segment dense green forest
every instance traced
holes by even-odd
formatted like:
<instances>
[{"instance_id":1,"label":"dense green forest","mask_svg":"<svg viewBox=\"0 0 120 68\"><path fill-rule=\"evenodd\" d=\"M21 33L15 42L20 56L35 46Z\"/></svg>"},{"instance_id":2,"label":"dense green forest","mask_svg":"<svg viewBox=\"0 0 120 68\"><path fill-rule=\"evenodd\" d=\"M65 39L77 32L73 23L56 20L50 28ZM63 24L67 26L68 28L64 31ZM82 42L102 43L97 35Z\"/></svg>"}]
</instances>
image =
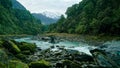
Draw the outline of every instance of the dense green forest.
<instances>
[{"instance_id":1,"label":"dense green forest","mask_svg":"<svg viewBox=\"0 0 120 68\"><path fill-rule=\"evenodd\" d=\"M40 20L36 20L30 13L30 12L25 9L23 9L19 8L21 9L13 7L14 2L13 4L12 1L12 0L0 0L0 35L11 34L36 34L41 32L43 30L39 28L43 27L42 26L41 22ZM17 0L14 0L15 1Z\"/></svg>"},{"instance_id":2,"label":"dense green forest","mask_svg":"<svg viewBox=\"0 0 120 68\"><path fill-rule=\"evenodd\" d=\"M58 22L58 23L50 25L49 30L47 31L51 32L68 33L86 34L93 35L120 35L120 7L120 0L82 0L79 4L75 4L71 7L68 8L66 12L67 18L66 18L63 16L61 16L61 18Z\"/></svg>"}]
</instances>

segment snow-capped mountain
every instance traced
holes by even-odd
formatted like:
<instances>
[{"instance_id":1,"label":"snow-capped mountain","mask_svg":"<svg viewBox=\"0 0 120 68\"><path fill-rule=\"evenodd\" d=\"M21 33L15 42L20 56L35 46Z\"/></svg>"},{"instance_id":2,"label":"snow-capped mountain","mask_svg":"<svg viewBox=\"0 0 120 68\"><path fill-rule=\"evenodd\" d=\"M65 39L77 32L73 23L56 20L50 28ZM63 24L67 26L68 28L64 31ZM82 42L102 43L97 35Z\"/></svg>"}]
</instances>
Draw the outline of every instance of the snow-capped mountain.
<instances>
[{"instance_id":1,"label":"snow-capped mountain","mask_svg":"<svg viewBox=\"0 0 120 68\"><path fill-rule=\"evenodd\" d=\"M54 23L55 23L59 20L60 16L54 15L53 13L53 16L50 12L50 14L46 13L48 14L44 13L45 14L41 13L32 13L32 14L36 19L41 20L42 24L47 25Z\"/></svg>"},{"instance_id":2,"label":"snow-capped mountain","mask_svg":"<svg viewBox=\"0 0 120 68\"><path fill-rule=\"evenodd\" d=\"M54 12L50 12L46 11L41 14L45 15L47 17L55 19L59 19L61 15L60 13L56 12L52 13Z\"/></svg>"}]
</instances>

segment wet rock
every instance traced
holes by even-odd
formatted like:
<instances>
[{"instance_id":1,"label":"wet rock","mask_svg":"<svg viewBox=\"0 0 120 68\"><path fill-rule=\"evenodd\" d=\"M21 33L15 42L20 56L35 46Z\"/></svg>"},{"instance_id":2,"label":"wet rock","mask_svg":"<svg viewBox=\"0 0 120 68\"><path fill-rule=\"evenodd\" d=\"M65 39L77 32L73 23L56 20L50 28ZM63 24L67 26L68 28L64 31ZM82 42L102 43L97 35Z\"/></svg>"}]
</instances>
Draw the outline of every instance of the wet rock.
<instances>
[{"instance_id":1,"label":"wet rock","mask_svg":"<svg viewBox=\"0 0 120 68\"><path fill-rule=\"evenodd\" d=\"M114 61L110 58L111 57L107 55L110 54L106 52L106 51L98 49L95 49L90 51L91 52L93 56L95 61L96 61L96 64L102 67L113 68L120 68L120 66Z\"/></svg>"},{"instance_id":2,"label":"wet rock","mask_svg":"<svg viewBox=\"0 0 120 68\"><path fill-rule=\"evenodd\" d=\"M53 46L50 46L51 49L55 48L54 44Z\"/></svg>"}]
</instances>

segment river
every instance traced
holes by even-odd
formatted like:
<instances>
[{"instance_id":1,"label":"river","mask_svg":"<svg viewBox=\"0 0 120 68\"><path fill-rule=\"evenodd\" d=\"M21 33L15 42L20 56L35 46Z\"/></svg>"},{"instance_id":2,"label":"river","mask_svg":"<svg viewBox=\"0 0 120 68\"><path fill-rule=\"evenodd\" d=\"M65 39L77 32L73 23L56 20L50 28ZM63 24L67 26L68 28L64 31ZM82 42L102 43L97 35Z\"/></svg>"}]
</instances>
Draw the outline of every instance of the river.
<instances>
[{"instance_id":1,"label":"river","mask_svg":"<svg viewBox=\"0 0 120 68\"><path fill-rule=\"evenodd\" d=\"M64 41L61 41L57 43L53 44L46 41L43 41L33 40L29 37L26 38L23 38L15 39L15 41L20 42L26 42L31 43L35 43L37 46L38 47L42 49L46 49L51 47L52 46L58 46L65 47L65 49L69 49L76 50L80 52L83 52L90 55L92 54L88 51L91 49L97 48L95 46L91 46L86 43L79 42L75 42L67 41L68 40ZM59 50L57 48L53 48L55 49L51 49L54 51Z\"/></svg>"},{"instance_id":2,"label":"river","mask_svg":"<svg viewBox=\"0 0 120 68\"><path fill-rule=\"evenodd\" d=\"M67 49L77 50L77 51L86 53L87 54L91 55L90 50L92 49L99 48L96 46L92 46L86 43L80 42L73 42L65 40L66 41L61 41L57 43L53 44L48 42L49 41L42 41L36 40L32 40L31 37L26 37L28 38L21 38L15 39L16 41L21 42L35 43L37 46L38 47L42 49L47 49L51 47L52 46L58 46L65 47ZM102 47L102 49L106 50L107 51L116 51L114 52L119 51L120 52L119 48L120 50L120 41L107 41L109 42L105 42ZM58 50L56 47L53 49L52 48L53 51Z\"/></svg>"}]
</instances>

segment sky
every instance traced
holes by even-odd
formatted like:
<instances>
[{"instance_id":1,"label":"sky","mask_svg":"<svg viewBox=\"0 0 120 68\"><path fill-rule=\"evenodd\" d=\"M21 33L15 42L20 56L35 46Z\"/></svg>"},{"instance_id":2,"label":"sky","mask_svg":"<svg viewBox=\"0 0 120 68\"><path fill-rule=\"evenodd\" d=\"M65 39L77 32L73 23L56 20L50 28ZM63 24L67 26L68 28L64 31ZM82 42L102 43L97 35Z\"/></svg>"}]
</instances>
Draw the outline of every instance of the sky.
<instances>
[{"instance_id":1,"label":"sky","mask_svg":"<svg viewBox=\"0 0 120 68\"><path fill-rule=\"evenodd\" d=\"M72 6L72 5L80 2L82 0L16 0L18 1L28 10L32 13L42 13L47 11L48 12L57 13L64 14L68 7Z\"/></svg>"}]
</instances>

